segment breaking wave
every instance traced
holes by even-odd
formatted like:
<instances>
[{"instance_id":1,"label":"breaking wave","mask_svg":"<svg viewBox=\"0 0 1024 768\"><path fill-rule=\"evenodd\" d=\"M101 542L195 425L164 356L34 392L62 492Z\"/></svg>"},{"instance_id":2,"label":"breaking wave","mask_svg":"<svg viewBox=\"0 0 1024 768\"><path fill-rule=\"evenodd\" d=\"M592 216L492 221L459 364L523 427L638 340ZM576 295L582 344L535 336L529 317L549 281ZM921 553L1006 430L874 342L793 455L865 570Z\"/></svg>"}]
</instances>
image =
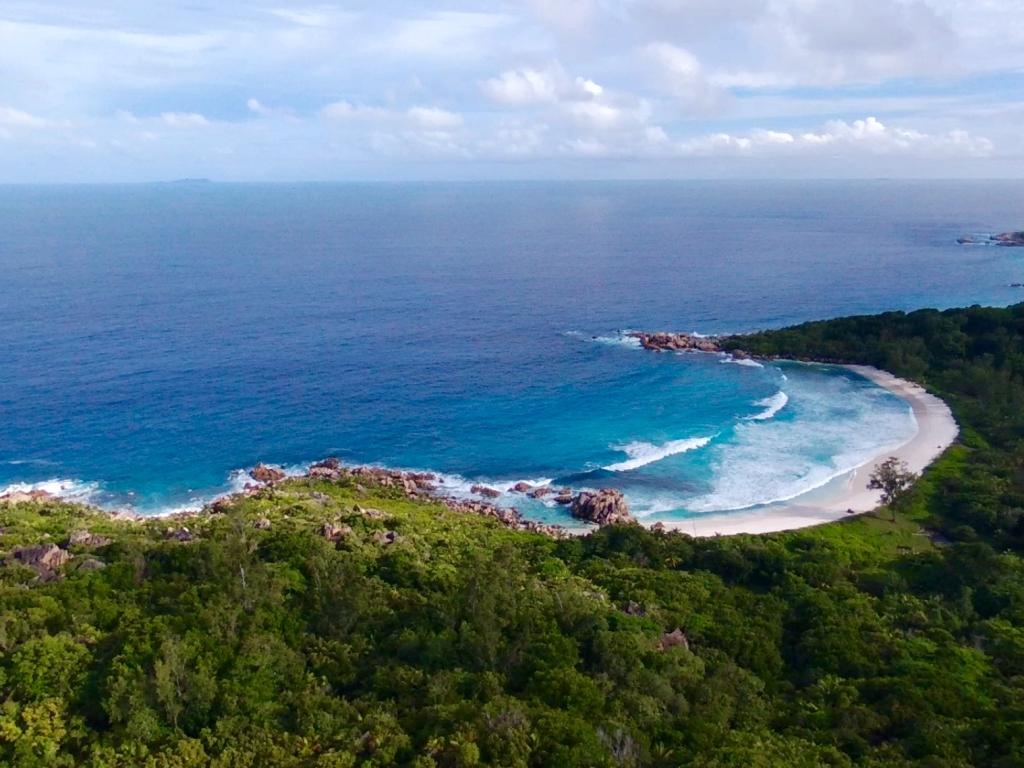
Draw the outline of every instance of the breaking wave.
<instances>
[{"instance_id":1,"label":"breaking wave","mask_svg":"<svg viewBox=\"0 0 1024 768\"><path fill-rule=\"evenodd\" d=\"M646 442L638 441L612 446L616 450L624 452L629 458L624 461L605 466L605 470L616 472L630 471L662 460L670 456L702 448L712 441L713 437L697 437L670 441L660 445Z\"/></svg>"},{"instance_id":2,"label":"breaking wave","mask_svg":"<svg viewBox=\"0 0 1024 768\"><path fill-rule=\"evenodd\" d=\"M756 401L754 404L765 409L759 413L749 417L748 420L757 421L764 421L772 418L788 404L789 398L787 394L781 390L770 397Z\"/></svg>"}]
</instances>

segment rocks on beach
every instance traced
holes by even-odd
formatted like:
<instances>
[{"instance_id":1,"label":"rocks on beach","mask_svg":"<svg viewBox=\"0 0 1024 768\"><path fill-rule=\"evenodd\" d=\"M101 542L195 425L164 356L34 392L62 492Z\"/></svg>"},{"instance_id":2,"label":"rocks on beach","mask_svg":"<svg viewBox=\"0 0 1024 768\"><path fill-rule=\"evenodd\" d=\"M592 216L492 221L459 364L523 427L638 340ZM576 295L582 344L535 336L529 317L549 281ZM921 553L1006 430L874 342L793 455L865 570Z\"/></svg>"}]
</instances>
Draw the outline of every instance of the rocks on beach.
<instances>
[{"instance_id":1,"label":"rocks on beach","mask_svg":"<svg viewBox=\"0 0 1024 768\"><path fill-rule=\"evenodd\" d=\"M597 524L599 527L618 524L635 524L636 522L621 491L610 489L603 489L595 492L583 491L578 494L572 502L571 513L573 517Z\"/></svg>"}]
</instances>

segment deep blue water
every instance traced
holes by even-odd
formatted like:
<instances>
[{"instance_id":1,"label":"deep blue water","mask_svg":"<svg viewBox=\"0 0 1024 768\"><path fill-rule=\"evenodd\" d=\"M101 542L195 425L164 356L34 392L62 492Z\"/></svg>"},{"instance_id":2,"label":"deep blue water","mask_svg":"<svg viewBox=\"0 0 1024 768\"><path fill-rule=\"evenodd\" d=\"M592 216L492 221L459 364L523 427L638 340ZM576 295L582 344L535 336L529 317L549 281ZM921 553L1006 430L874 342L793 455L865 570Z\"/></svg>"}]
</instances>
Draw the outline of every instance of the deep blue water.
<instances>
[{"instance_id":1,"label":"deep blue water","mask_svg":"<svg viewBox=\"0 0 1024 768\"><path fill-rule=\"evenodd\" d=\"M796 494L907 435L912 426L903 403L850 374L801 366L748 367L707 356L647 354L621 342L621 328L741 331L845 314L977 303L1008 304L1024 297L1008 284L1024 280L1024 256L1015 249L956 246L959 233L1000 231L1024 225L1024 182L834 182L538 183L366 185L174 185L0 188L0 486L58 480L102 503L156 510L186 504L229 488L233 471L260 461L294 465L333 453L348 461L431 469L470 480L555 479L577 485L619 485L641 512L696 512L739 507ZM785 398L789 401L769 419L751 419Z\"/></svg>"}]
</instances>

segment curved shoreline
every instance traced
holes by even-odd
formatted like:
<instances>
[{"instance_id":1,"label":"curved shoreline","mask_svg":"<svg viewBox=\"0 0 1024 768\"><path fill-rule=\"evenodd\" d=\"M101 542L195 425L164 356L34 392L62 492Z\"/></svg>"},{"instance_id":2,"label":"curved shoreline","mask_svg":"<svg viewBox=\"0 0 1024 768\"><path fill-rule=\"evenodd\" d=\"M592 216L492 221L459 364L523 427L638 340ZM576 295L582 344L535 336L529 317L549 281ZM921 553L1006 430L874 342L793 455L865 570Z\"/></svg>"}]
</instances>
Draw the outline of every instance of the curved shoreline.
<instances>
[{"instance_id":1,"label":"curved shoreline","mask_svg":"<svg viewBox=\"0 0 1024 768\"><path fill-rule=\"evenodd\" d=\"M874 367L857 365L844 365L843 367L871 381L904 400L910 405L917 424L917 430L913 436L897 448L883 451L859 466L843 474L821 487L803 494L792 501L770 504L751 509L698 515L683 519L643 521L648 527L660 524L665 530L675 530L698 537L745 534L762 534L796 529L828 523L847 518L852 513L861 514L875 510L880 504L880 492L867 489L868 479L876 464L892 455L906 462L912 472L920 473L946 450L956 438L960 430L946 403L920 386Z\"/></svg>"}]
</instances>

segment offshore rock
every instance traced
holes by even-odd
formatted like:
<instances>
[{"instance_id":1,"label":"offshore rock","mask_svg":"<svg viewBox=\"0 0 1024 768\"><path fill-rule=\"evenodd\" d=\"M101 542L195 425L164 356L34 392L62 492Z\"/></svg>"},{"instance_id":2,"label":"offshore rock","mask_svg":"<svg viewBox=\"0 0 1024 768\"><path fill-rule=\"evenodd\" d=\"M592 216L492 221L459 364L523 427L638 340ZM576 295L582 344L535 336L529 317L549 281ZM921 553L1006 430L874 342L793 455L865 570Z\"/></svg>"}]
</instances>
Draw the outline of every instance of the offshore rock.
<instances>
[{"instance_id":1,"label":"offshore rock","mask_svg":"<svg viewBox=\"0 0 1024 768\"><path fill-rule=\"evenodd\" d=\"M546 496L555 492L550 486L543 486L541 487L537 487L527 493L531 498L538 499L544 498Z\"/></svg>"},{"instance_id":2,"label":"offshore rock","mask_svg":"<svg viewBox=\"0 0 1024 768\"><path fill-rule=\"evenodd\" d=\"M286 475L282 470L259 462L249 473L250 477L258 482L262 483L271 484L285 479Z\"/></svg>"},{"instance_id":3,"label":"offshore rock","mask_svg":"<svg viewBox=\"0 0 1024 768\"><path fill-rule=\"evenodd\" d=\"M522 493L527 493L531 491L533 487L530 484L523 481L520 481L513 485L509 490L513 492Z\"/></svg>"},{"instance_id":4,"label":"offshore rock","mask_svg":"<svg viewBox=\"0 0 1024 768\"><path fill-rule=\"evenodd\" d=\"M501 492L493 488L478 484L471 487L471 492L477 495L487 498L497 498L501 496Z\"/></svg>"},{"instance_id":5,"label":"offshore rock","mask_svg":"<svg viewBox=\"0 0 1024 768\"><path fill-rule=\"evenodd\" d=\"M330 457L314 463L310 467L310 469L314 469L319 468L324 469L337 470L341 468L341 461L335 457Z\"/></svg>"},{"instance_id":6,"label":"offshore rock","mask_svg":"<svg viewBox=\"0 0 1024 768\"><path fill-rule=\"evenodd\" d=\"M620 491L612 489L603 489L596 492L583 491L578 494L573 501L571 511L573 517L594 523L601 527L618 524L635 524L636 520L631 514L624 496Z\"/></svg>"},{"instance_id":7,"label":"offshore rock","mask_svg":"<svg viewBox=\"0 0 1024 768\"><path fill-rule=\"evenodd\" d=\"M562 505L569 505L573 503L575 497L570 488L562 488L554 498L555 503Z\"/></svg>"}]
</instances>

